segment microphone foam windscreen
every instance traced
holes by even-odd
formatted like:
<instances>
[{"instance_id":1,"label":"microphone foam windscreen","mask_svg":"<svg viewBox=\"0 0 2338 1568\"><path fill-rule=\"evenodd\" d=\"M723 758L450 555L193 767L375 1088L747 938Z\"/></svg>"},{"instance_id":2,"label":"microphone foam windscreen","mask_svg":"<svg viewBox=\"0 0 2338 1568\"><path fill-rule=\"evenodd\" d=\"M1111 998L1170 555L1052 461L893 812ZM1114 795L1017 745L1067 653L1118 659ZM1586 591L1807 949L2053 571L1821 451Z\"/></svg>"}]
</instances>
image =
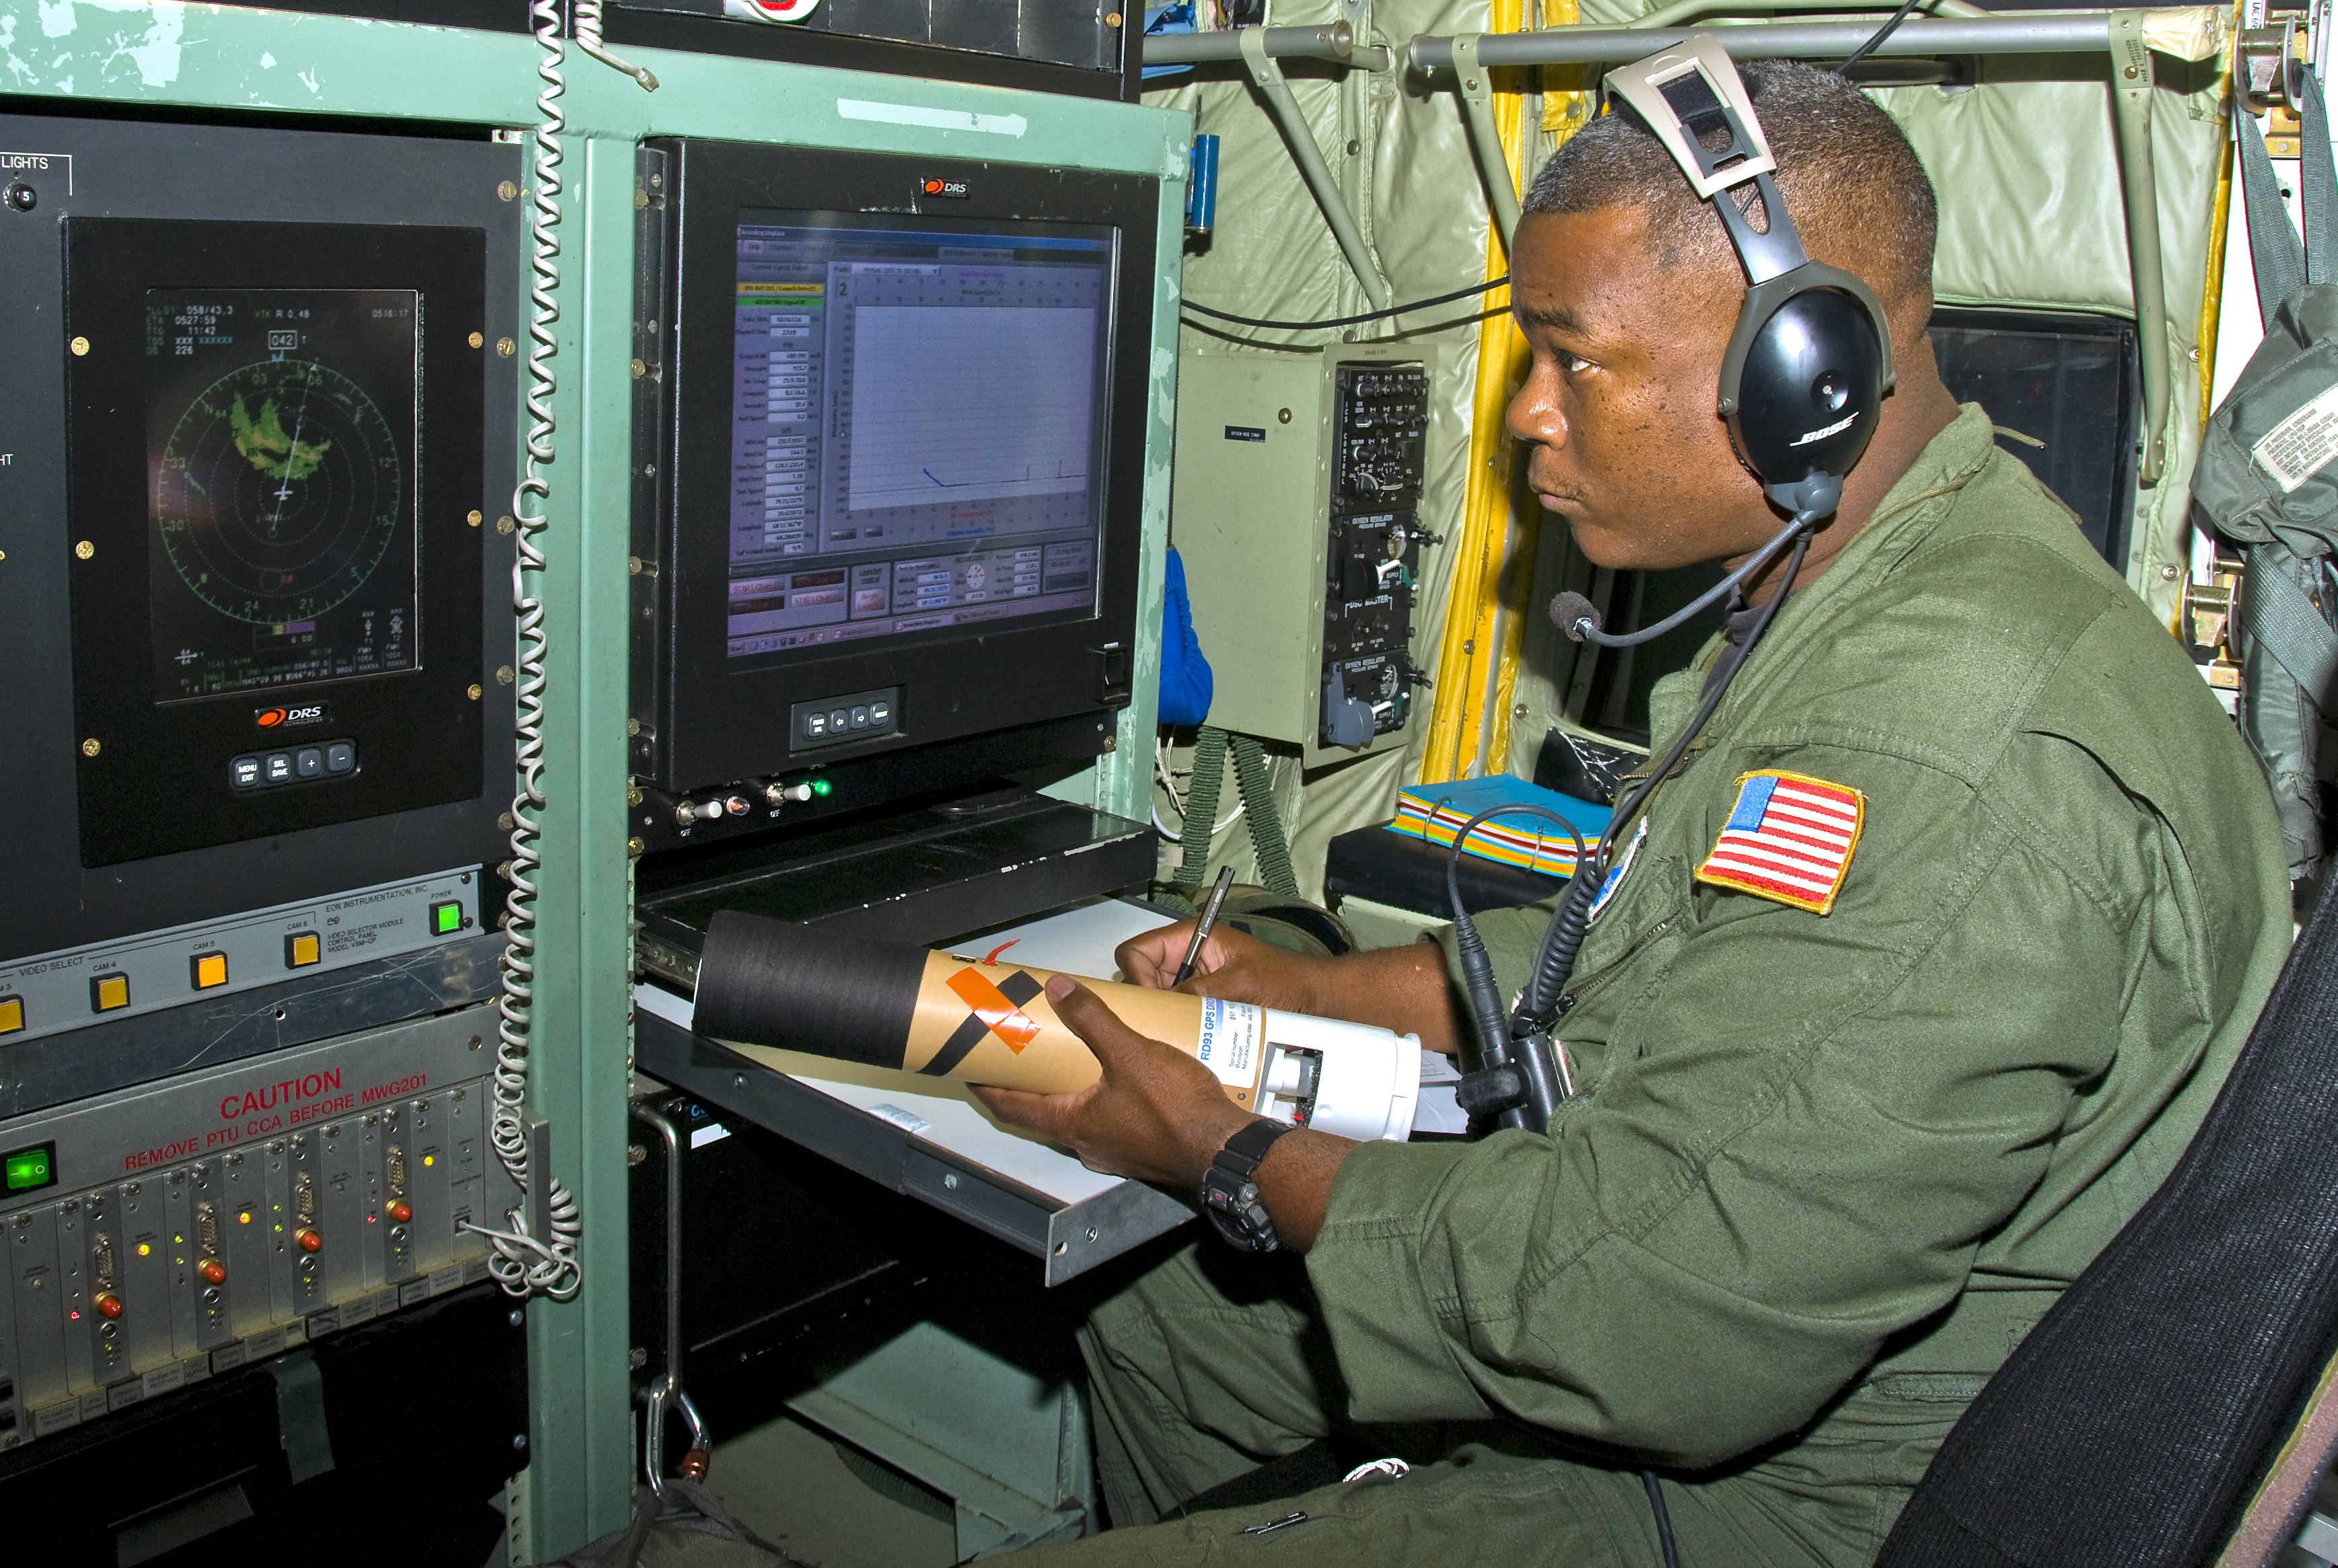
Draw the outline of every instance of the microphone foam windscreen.
<instances>
[{"instance_id":1,"label":"microphone foam windscreen","mask_svg":"<svg viewBox=\"0 0 2338 1568\"><path fill-rule=\"evenodd\" d=\"M1579 622L1588 622L1591 631L1600 630L1602 618L1596 607L1583 594L1566 591L1555 596L1547 610L1553 623L1572 641L1581 642L1586 639Z\"/></svg>"}]
</instances>

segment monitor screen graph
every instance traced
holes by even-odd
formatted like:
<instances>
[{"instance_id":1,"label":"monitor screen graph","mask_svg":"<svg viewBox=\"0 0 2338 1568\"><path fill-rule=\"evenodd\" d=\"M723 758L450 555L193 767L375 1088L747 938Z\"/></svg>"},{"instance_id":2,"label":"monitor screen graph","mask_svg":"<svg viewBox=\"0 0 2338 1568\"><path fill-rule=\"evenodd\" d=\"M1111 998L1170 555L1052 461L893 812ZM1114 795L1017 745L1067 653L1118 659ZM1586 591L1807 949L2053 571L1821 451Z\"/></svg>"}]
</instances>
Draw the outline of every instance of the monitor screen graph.
<instances>
[{"instance_id":1,"label":"monitor screen graph","mask_svg":"<svg viewBox=\"0 0 2338 1568\"><path fill-rule=\"evenodd\" d=\"M861 306L854 310L852 377L854 422L865 431L853 441L848 486L850 507L855 511L953 501L981 501L1086 491L1090 466L1097 307L1010 307Z\"/></svg>"}]
</instances>

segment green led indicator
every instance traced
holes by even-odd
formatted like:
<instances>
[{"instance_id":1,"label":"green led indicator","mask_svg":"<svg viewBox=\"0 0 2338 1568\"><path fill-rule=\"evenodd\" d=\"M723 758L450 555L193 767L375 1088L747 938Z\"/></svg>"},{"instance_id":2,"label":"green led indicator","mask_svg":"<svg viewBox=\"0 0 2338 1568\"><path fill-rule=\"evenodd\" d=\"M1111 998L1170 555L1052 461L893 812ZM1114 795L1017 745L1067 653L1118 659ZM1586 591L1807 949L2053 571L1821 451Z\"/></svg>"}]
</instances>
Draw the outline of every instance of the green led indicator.
<instances>
[{"instance_id":1,"label":"green led indicator","mask_svg":"<svg viewBox=\"0 0 2338 1568\"><path fill-rule=\"evenodd\" d=\"M53 1161L54 1145L44 1145L9 1153L5 1156L5 1189L11 1193L27 1191L51 1185L54 1181Z\"/></svg>"},{"instance_id":2,"label":"green led indicator","mask_svg":"<svg viewBox=\"0 0 2338 1568\"><path fill-rule=\"evenodd\" d=\"M811 789L816 796L825 797L830 794L833 787L830 781L823 778L815 778L810 781Z\"/></svg>"},{"instance_id":3,"label":"green led indicator","mask_svg":"<svg viewBox=\"0 0 2338 1568\"><path fill-rule=\"evenodd\" d=\"M430 912L433 933L438 935L451 935L459 931L463 925L463 910L458 901L433 905Z\"/></svg>"}]
</instances>

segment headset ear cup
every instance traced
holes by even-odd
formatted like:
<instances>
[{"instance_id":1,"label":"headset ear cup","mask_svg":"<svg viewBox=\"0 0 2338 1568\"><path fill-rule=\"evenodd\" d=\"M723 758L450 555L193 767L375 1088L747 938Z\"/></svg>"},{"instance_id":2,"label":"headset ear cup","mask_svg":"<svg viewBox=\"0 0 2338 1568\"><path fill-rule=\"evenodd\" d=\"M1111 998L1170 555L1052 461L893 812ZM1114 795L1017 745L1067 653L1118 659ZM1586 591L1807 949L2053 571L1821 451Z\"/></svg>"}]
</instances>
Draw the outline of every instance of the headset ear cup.
<instances>
[{"instance_id":1,"label":"headset ear cup","mask_svg":"<svg viewBox=\"0 0 2338 1568\"><path fill-rule=\"evenodd\" d=\"M1885 385L1886 348L1871 306L1846 291L1822 283L1776 291L1783 298L1762 299L1763 288L1748 291L1746 312L1764 312L1758 321L1742 318L1724 368L1721 401L1733 444L1743 460L1766 485L1791 485L1814 474L1842 476L1860 457L1874 433Z\"/></svg>"}]
</instances>

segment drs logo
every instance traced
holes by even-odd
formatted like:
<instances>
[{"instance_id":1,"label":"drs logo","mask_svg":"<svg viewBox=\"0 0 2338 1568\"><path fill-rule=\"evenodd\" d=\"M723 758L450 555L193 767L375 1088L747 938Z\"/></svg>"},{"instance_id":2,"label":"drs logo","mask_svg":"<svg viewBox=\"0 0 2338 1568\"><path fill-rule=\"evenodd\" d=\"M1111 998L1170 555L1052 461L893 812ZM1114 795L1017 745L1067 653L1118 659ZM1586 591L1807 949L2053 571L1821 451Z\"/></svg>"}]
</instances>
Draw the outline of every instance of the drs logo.
<instances>
[{"instance_id":1,"label":"drs logo","mask_svg":"<svg viewBox=\"0 0 2338 1568\"><path fill-rule=\"evenodd\" d=\"M968 198L968 187L965 181L928 176L920 181L920 191L924 196L962 200Z\"/></svg>"},{"instance_id":2,"label":"drs logo","mask_svg":"<svg viewBox=\"0 0 2338 1568\"><path fill-rule=\"evenodd\" d=\"M309 727L328 722L330 717L329 704L320 702L298 705L278 706L256 710L254 715L255 726L262 730L270 730Z\"/></svg>"}]
</instances>

